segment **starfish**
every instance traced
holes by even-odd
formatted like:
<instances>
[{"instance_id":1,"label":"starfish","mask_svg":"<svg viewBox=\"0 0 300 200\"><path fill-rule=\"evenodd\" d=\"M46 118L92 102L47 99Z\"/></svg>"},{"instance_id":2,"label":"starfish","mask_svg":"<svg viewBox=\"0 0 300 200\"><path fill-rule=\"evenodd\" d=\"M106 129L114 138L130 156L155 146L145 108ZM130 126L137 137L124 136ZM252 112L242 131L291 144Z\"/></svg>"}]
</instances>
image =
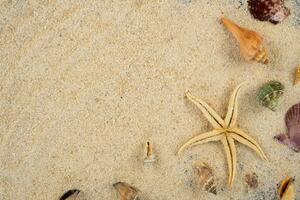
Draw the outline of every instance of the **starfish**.
<instances>
[{"instance_id":1,"label":"starfish","mask_svg":"<svg viewBox=\"0 0 300 200\"><path fill-rule=\"evenodd\" d=\"M179 155L186 148L202 144L209 142L219 141L223 144L227 159L229 173L228 182L229 189L233 183L236 171L236 167L237 159L236 153L235 140L247 146L255 151L263 160L268 160L262 149L257 142L246 133L237 127L236 123L237 119L238 105L238 97L241 87L245 82L244 82L236 87L230 98L227 113L225 119L223 119L206 103L202 100L194 96L189 92L186 93L186 97L192 102L201 110L205 117L210 123L213 127L213 130L199 135L194 137L181 146L177 154Z\"/></svg>"}]
</instances>

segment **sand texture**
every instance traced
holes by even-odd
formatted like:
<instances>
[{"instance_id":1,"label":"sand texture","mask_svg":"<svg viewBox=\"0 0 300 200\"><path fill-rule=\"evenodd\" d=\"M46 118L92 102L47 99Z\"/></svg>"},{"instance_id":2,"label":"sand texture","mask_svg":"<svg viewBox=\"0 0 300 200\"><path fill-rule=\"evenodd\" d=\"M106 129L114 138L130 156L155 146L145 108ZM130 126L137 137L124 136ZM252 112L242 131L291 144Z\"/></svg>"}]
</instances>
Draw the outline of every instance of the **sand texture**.
<instances>
[{"instance_id":1,"label":"sand texture","mask_svg":"<svg viewBox=\"0 0 300 200\"><path fill-rule=\"evenodd\" d=\"M112 184L118 181L125 181L137 187L152 200L191 200L195 199L246 200L276 200L276 184L287 175L295 177L297 190L297 198L300 199L300 153L296 153L273 139L276 134L286 132L284 116L288 108L300 100L300 86L293 87L294 70L300 63L300 2L293 0L286 0L287 7L291 8L292 14L282 23L278 25L254 20L247 11L247 3L243 0L168 0L91 0L79 1L49 0L0 0L0 200L56 200L67 189L77 188L83 191L83 200L113 200L118 198ZM246 131L259 142L269 158L269 162L262 161L252 150L237 143L238 159L236 178L232 190L226 188L228 173L226 158L221 143L211 143L188 149L179 157L175 155L178 148L189 138L213 128L198 109L183 97L188 90L208 103L222 116L226 113L229 97L234 88L243 81L249 81L240 92L238 122L241 129ZM241 57L237 43L220 22L222 14L243 26L260 32L265 37L265 46L270 52L270 65L264 65L253 62L247 62ZM261 106L255 99L260 86L268 80L280 80L286 88L281 104L275 112ZM211 166L218 180L218 194L214 195L200 190L192 166L198 161L203 161ZM151 141L158 157L158 162L152 165L144 165L142 160L146 141ZM258 175L258 189L248 191L244 180L245 174L253 172Z\"/></svg>"}]
</instances>

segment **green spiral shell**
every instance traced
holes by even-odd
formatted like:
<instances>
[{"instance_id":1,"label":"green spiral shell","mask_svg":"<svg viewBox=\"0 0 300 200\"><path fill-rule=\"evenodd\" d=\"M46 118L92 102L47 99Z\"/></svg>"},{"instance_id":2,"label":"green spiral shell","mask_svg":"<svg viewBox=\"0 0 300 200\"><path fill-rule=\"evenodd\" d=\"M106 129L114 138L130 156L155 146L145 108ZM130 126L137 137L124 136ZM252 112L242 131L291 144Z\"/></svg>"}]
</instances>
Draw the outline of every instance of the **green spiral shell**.
<instances>
[{"instance_id":1,"label":"green spiral shell","mask_svg":"<svg viewBox=\"0 0 300 200\"><path fill-rule=\"evenodd\" d=\"M266 83L261 87L257 96L257 98L260 104L274 111L275 111L277 107L279 102L279 98L283 95L284 87L282 83L278 81L274 81L274 80Z\"/></svg>"}]
</instances>

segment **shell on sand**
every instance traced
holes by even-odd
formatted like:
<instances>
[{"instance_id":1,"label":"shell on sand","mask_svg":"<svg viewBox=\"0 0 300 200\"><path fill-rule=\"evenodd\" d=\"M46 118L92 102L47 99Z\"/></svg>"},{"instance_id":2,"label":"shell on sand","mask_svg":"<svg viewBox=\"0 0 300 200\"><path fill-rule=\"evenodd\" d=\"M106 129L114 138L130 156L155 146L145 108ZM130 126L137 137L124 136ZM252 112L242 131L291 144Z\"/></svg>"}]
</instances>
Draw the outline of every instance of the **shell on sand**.
<instances>
[{"instance_id":1,"label":"shell on sand","mask_svg":"<svg viewBox=\"0 0 300 200\"><path fill-rule=\"evenodd\" d=\"M245 177L245 181L248 187L248 188L252 189L256 189L258 186L258 178L257 174L253 172L253 173L250 174L246 174Z\"/></svg>"},{"instance_id":2,"label":"shell on sand","mask_svg":"<svg viewBox=\"0 0 300 200\"><path fill-rule=\"evenodd\" d=\"M212 169L205 164L206 163L200 162L194 166L197 176L198 181L201 188L201 189L209 192L215 194L217 194L217 186L216 184L214 175Z\"/></svg>"},{"instance_id":3,"label":"shell on sand","mask_svg":"<svg viewBox=\"0 0 300 200\"><path fill-rule=\"evenodd\" d=\"M296 69L295 76L294 85L298 85L296 84L300 83L300 64Z\"/></svg>"},{"instance_id":4,"label":"shell on sand","mask_svg":"<svg viewBox=\"0 0 300 200\"><path fill-rule=\"evenodd\" d=\"M293 105L287 112L285 118L285 122L288 130L287 134L280 134L274 137L278 140L278 141L288 146L297 152L300 150L300 103Z\"/></svg>"},{"instance_id":5,"label":"shell on sand","mask_svg":"<svg viewBox=\"0 0 300 200\"><path fill-rule=\"evenodd\" d=\"M146 157L144 159L144 163L151 163L156 161L156 159L157 159L155 154L154 153L153 147L152 146L150 142L147 142L147 148Z\"/></svg>"},{"instance_id":6,"label":"shell on sand","mask_svg":"<svg viewBox=\"0 0 300 200\"><path fill-rule=\"evenodd\" d=\"M118 182L112 185L114 186L114 187L118 192L121 200L140 200L138 189L124 182Z\"/></svg>"},{"instance_id":7,"label":"shell on sand","mask_svg":"<svg viewBox=\"0 0 300 200\"><path fill-rule=\"evenodd\" d=\"M279 98L283 95L284 89L284 87L282 83L278 81L273 80L264 84L260 89L257 96L257 100L261 103L260 104L272 110L273 111L275 111L279 103Z\"/></svg>"},{"instance_id":8,"label":"shell on sand","mask_svg":"<svg viewBox=\"0 0 300 200\"><path fill-rule=\"evenodd\" d=\"M59 200L80 200L77 198L80 192L80 190L76 189L71 189L73 190L69 190L64 193L60 198Z\"/></svg>"},{"instance_id":9,"label":"shell on sand","mask_svg":"<svg viewBox=\"0 0 300 200\"><path fill-rule=\"evenodd\" d=\"M252 16L256 19L262 21L268 21L274 24L277 24L281 22L290 15L290 10L284 6L284 0L248 0L248 9Z\"/></svg>"},{"instance_id":10,"label":"shell on sand","mask_svg":"<svg viewBox=\"0 0 300 200\"><path fill-rule=\"evenodd\" d=\"M221 18L221 19L226 28L230 31L238 42L240 47L240 50L244 58L248 61L254 60L260 63L266 64L270 62L269 61L267 50L263 47L263 40L262 36L258 33L254 31L241 27L230 20L224 17Z\"/></svg>"},{"instance_id":11,"label":"shell on sand","mask_svg":"<svg viewBox=\"0 0 300 200\"><path fill-rule=\"evenodd\" d=\"M280 200L295 200L295 190L294 179L290 177L288 177L281 181L281 182L278 189L278 194L280 198Z\"/></svg>"}]
</instances>

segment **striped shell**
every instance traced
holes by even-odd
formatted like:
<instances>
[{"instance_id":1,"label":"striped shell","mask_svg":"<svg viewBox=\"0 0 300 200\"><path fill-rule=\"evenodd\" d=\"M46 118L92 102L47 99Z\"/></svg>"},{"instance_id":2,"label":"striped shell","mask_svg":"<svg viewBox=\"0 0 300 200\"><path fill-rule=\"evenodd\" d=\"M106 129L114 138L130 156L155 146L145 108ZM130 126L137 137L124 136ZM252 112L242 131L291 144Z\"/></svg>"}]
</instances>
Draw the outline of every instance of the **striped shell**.
<instances>
[{"instance_id":1,"label":"striped shell","mask_svg":"<svg viewBox=\"0 0 300 200\"><path fill-rule=\"evenodd\" d=\"M281 22L290 15L290 10L284 6L284 0L248 0L248 7L249 11L254 18L259 20L262 21L268 21L274 24L277 24Z\"/></svg>"},{"instance_id":2,"label":"striped shell","mask_svg":"<svg viewBox=\"0 0 300 200\"><path fill-rule=\"evenodd\" d=\"M274 137L280 142L288 146L292 149L297 152L299 152L300 148L300 103L293 105L287 112L285 118L285 122L288 130L287 134L280 134Z\"/></svg>"},{"instance_id":3,"label":"striped shell","mask_svg":"<svg viewBox=\"0 0 300 200\"><path fill-rule=\"evenodd\" d=\"M257 96L257 98L261 105L262 105L274 111L275 111L277 106L278 106L279 100L279 99L283 94L284 88L283 84L277 81L270 81L268 82L262 86Z\"/></svg>"},{"instance_id":4,"label":"striped shell","mask_svg":"<svg viewBox=\"0 0 300 200\"><path fill-rule=\"evenodd\" d=\"M199 184L202 190L208 191L209 192L213 194L217 194L217 186L215 182L215 178L212 169L208 167L205 163L201 162L195 166L195 170L197 175Z\"/></svg>"}]
</instances>

